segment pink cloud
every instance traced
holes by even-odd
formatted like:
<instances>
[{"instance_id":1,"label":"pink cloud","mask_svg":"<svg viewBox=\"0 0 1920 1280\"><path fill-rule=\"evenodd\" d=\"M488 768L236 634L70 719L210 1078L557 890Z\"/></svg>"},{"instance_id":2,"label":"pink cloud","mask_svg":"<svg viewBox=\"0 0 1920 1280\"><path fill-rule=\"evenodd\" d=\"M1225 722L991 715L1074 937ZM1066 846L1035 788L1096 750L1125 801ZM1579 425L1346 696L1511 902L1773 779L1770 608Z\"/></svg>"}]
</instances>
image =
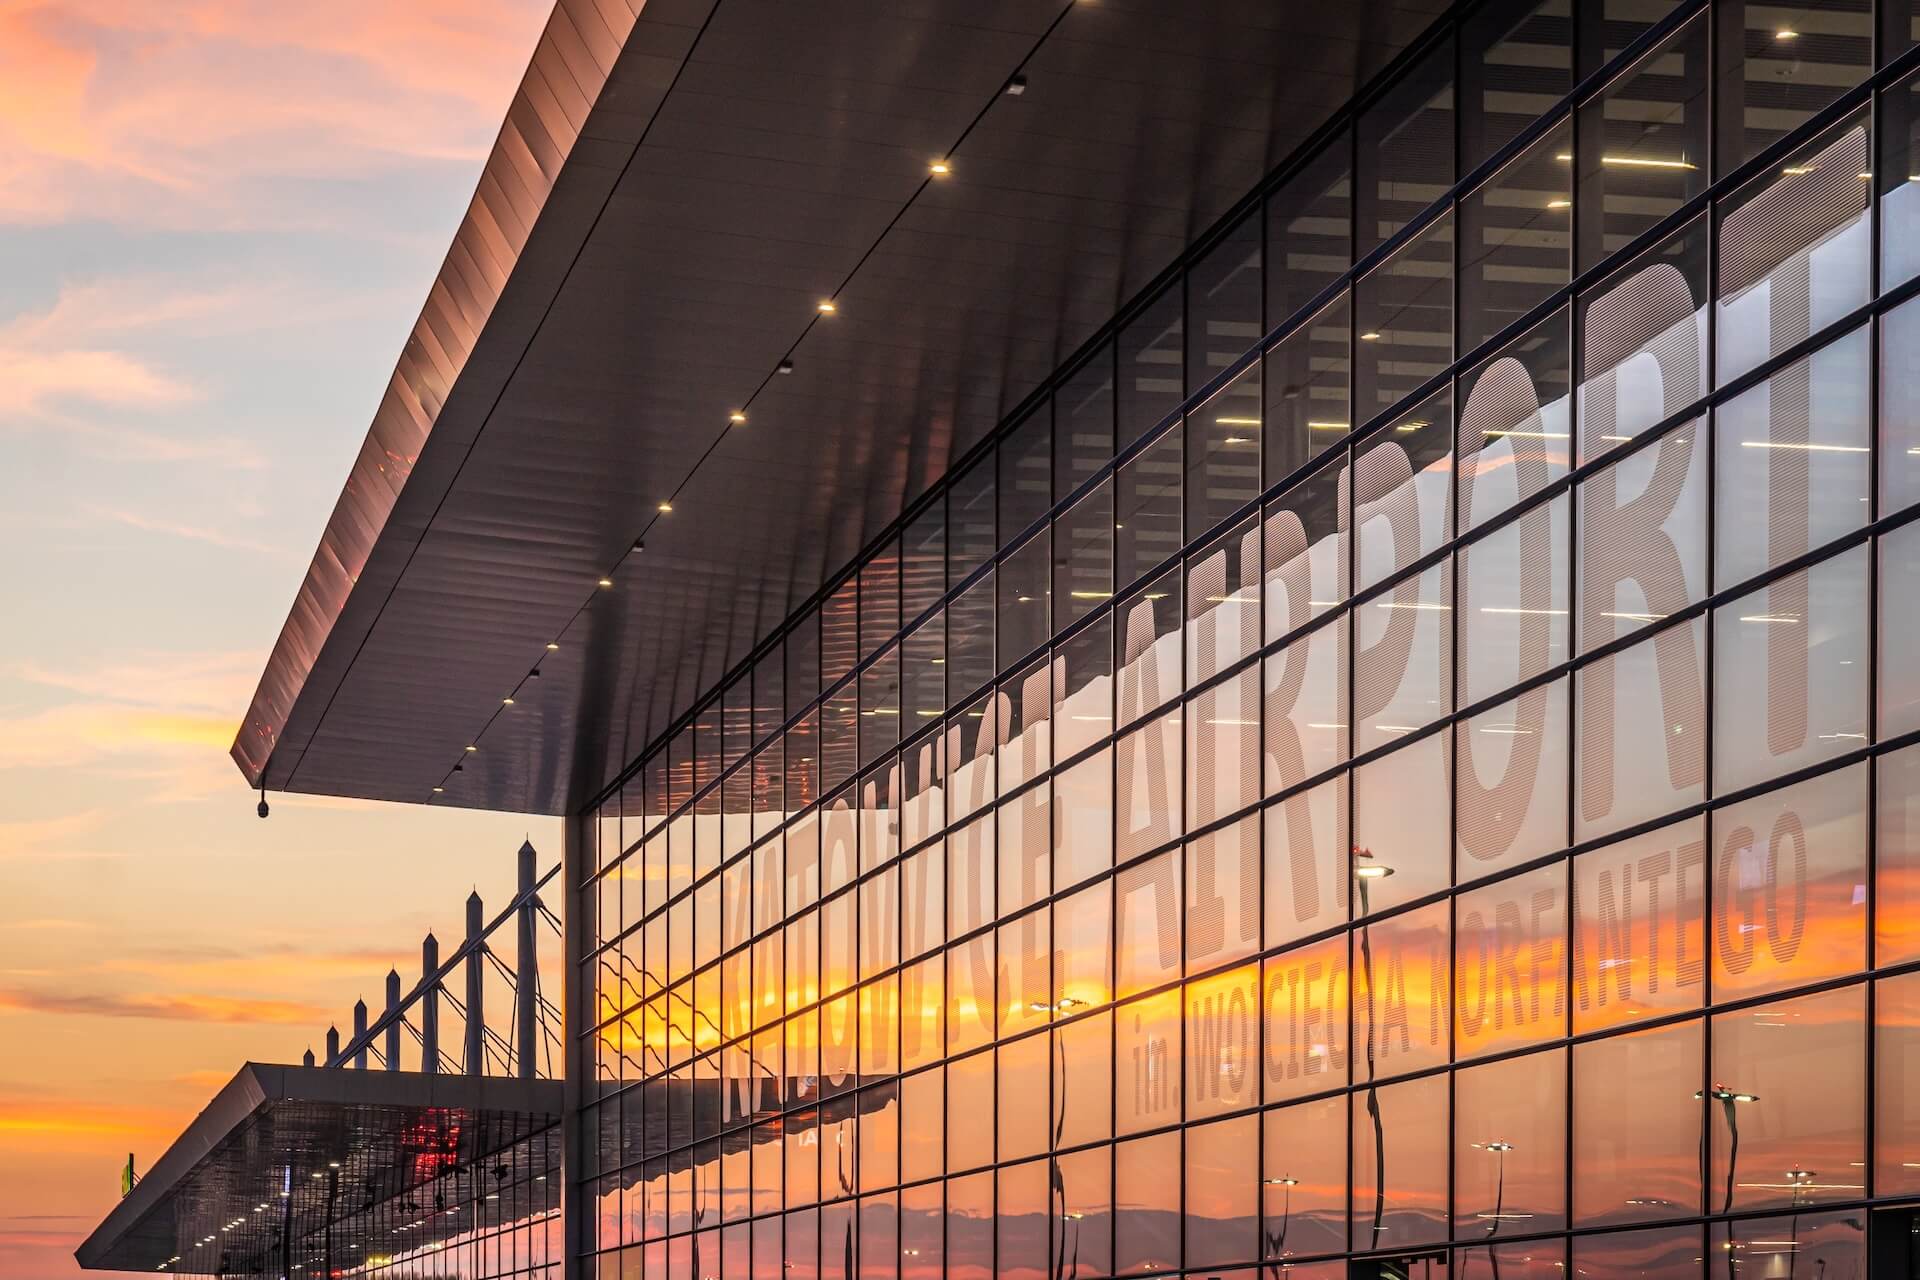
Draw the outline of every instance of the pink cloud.
<instances>
[{"instance_id":1,"label":"pink cloud","mask_svg":"<svg viewBox=\"0 0 1920 1280\"><path fill-rule=\"evenodd\" d=\"M115 0L0 0L0 220L43 222L76 215L168 225L245 225L297 223L317 216L291 193L269 194L256 181L263 176L352 177L422 160L477 161L487 151L548 6L520 0L424 0L406 5L345 0L318 7L229 0L130 6Z\"/></svg>"}]
</instances>

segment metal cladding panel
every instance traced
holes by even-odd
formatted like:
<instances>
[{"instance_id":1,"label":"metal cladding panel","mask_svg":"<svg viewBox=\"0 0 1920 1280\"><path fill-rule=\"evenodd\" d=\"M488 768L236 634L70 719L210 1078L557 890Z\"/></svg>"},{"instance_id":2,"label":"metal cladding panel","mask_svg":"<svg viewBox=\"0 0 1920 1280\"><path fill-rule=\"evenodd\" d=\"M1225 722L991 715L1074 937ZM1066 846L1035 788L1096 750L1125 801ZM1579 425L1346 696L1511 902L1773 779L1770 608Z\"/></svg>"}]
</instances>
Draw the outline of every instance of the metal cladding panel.
<instances>
[{"instance_id":1,"label":"metal cladding panel","mask_svg":"<svg viewBox=\"0 0 1920 1280\"><path fill-rule=\"evenodd\" d=\"M464 368L437 414L428 380L406 400L409 452L349 484L370 491L360 535L325 550L359 586L333 594L305 590L234 753L250 779L281 789L550 813L578 807L929 485L1437 15L1433 0L1351 7L1112 0L1093 5L1027 0L843 0L800 7L771 0L680 0L643 9ZM928 162L951 155L954 179L929 183ZM749 426L730 430L726 414L752 399ZM1019 98L1001 92L1016 70L1030 83ZM831 294L840 312L820 319L814 304Z\"/></svg>"}]
</instances>

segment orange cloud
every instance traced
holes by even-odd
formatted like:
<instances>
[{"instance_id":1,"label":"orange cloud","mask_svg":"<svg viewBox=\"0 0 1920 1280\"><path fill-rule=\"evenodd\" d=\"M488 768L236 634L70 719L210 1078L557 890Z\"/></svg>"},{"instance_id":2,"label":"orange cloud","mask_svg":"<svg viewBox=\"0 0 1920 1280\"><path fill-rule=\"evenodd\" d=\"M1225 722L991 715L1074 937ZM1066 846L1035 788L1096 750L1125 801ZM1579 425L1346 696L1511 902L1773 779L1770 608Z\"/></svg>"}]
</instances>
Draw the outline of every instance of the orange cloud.
<instances>
[{"instance_id":1,"label":"orange cloud","mask_svg":"<svg viewBox=\"0 0 1920 1280\"><path fill-rule=\"evenodd\" d=\"M0 990L0 1011L91 1017L140 1018L181 1021L242 1024L311 1024L324 1020L329 1014L318 1006L285 1000L189 994L168 995L41 991L15 988Z\"/></svg>"},{"instance_id":2,"label":"orange cloud","mask_svg":"<svg viewBox=\"0 0 1920 1280\"><path fill-rule=\"evenodd\" d=\"M114 1135L170 1138L177 1129L177 1119L172 1113L158 1109L58 1098L0 1098L0 1133L15 1134L84 1136Z\"/></svg>"},{"instance_id":3,"label":"orange cloud","mask_svg":"<svg viewBox=\"0 0 1920 1280\"><path fill-rule=\"evenodd\" d=\"M235 728L233 717L96 703L77 703L0 721L0 769L68 767L117 754L147 752L157 748L203 750L230 741Z\"/></svg>"}]
</instances>

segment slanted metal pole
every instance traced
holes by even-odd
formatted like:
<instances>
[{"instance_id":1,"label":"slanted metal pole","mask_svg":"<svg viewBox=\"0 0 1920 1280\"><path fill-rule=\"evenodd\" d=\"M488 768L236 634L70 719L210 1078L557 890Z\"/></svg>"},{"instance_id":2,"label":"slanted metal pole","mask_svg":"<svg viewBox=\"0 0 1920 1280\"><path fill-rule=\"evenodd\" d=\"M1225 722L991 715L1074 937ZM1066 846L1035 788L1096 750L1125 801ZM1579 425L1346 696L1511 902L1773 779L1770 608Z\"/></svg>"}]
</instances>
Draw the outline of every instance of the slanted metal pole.
<instances>
[{"instance_id":1,"label":"slanted metal pole","mask_svg":"<svg viewBox=\"0 0 1920 1280\"><path fill-rule=\"evenodd\" d=\"M401 1047L399 1008L401 996L401 979L396 969L390 969L386 982L386 1015L388 1019L385 1035L385 1048L386 1068L390 1071L398 1070Z\"/></svg>"},{"instance_id":2,"label":"slanted metal pole","mask_svg":"<svg viewBox=\"0 0 1920 1280\"><path fill-rule=\"evenodd\" d=\"M516 1002L518 1017L516 1059L517 1075L524 1079L533 1079L538 1035L537 1006L539 995L536 953L537 949L536 920L533 893L537 880L536 853L530 842L523 842L518 855L518 892L521 902L518 912L518 950L516 972Z\"/></svg>"},{"instance_id":3,"label":"slanted metal pole","mask_svg":"<svg viewBox=\"0 0 1920 1280\"><path fill-rule=\"evenodd\" d=\"M421 999L422 1070L427 1073L437 1073L439 1068L439 1003L440 987L438 978L439 960L437 939L430 931L422 942L422 981L425 986Z\"/></svg>"},{"instance_id":4,"label":"slanted metal pole","mask_svg":"<svg viewBox=\"0 0 1920 1280\"><path fill-rule=\"evenodd\" d=\"M471 1075L483 1075L484 1033L482 946L484 926L484 908L476 889L467 900L467 951L466 964L467 987L466 1006L466 1072Z\"/></svg>"},{"instance_id":5,"label":"slanted metal pole","mask_svg":"<svg viewBox=\"0 0 1920 1280\"><path fill-rule=\"evenodd\" d=\"M362 999L357 1001L354 1010L354 1042L360 1046L355 1055L353 1065L355 1069L363 1070L367 1068L368 1057L365 1041L368 1024L368 1011L366 1002Z\"/></svg>"}]
</instances>

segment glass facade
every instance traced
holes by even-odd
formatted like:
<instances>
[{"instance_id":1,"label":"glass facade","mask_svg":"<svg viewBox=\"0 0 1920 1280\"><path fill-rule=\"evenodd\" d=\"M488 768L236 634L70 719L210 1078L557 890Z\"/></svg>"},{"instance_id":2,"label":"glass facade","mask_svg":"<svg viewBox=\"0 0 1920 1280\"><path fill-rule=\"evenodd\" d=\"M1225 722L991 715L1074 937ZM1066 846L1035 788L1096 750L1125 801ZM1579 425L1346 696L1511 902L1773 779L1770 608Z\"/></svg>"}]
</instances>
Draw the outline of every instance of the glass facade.
<instances>
[{"instance_id":1,"label":"glass facade","mask_svg":"<svg viewBox=\"0 0 1920 1280\"><path fill-rule=\"evenodd\" d=\"M1239 212L628 772L579 824L581 1210L584 1273L649 1280L911 1280L1285 1270L1313 1279L1440 1270L1514 1276L1862 1275L1867 1203L1920 1190L1920 815L1920 371L1919 10L1888 0L1775 5L1549 0L1458 11Z\"/></svg>"}]
</instances>

